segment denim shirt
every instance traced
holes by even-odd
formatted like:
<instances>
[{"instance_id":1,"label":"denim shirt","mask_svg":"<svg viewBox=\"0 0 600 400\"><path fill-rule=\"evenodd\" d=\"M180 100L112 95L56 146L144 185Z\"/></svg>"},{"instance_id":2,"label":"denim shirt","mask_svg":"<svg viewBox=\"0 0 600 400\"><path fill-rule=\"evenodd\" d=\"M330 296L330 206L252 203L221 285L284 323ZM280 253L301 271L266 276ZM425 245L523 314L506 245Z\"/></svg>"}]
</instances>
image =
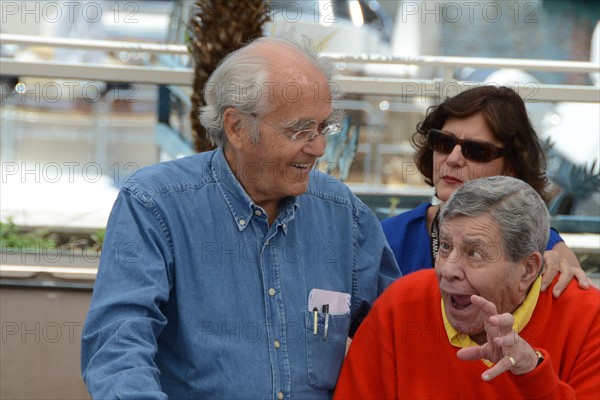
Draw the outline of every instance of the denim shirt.
<instances>
[{"instance_id":1,"label":"denim shirt","mask_svg":"<svg viewBox=\"0 0 600 400\"><path fill-rule=\"evenodd\" d=\"M160 164L139 170L121 189L110 217L93 295L82 337L82 374L92 398L196 399L205 398L249 399L330 398L344 357L347 335L384 289L401 274L376 217L347 187L332 177L312 171L307 192L299 197L284 199L275 222L269 226L265 212L250 199L234 176L220 149ZM309 292L315 288L351 294L350 313L330 316L328 338L323 338L324 315L318 315L318 335L313 334L314 315L308 308Z\"/></svg>"}]
</instances>

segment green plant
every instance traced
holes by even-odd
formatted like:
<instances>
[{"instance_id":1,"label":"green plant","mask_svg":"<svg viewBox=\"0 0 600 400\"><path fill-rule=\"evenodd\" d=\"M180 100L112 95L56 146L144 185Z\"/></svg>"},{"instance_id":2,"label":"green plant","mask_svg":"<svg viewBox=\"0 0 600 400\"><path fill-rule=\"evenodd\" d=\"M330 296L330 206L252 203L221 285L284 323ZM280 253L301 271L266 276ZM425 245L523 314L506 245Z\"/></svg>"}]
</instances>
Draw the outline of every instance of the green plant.
<instances>
[{"instance_id":1,"label":"green plant","mask_svg":"<svg viewBox=\"0 0 600 400\"><path fill-rule=\"evenodd\" d=\"M556 150L548 139L544 144L544 148L550 161L548 166L547 173L548 176L561 190L548 206L551 215L558 215L563 214L568 215L573 213L574 203L585 199L598 191L600 187L600 173L597 172L597 160L590 165L580 165L568 159Z\"/></svg>"},{"instance_id":2,"label":"green plant","mask_svg":"<svg viewBox=\"0 0 600 400\"><path fill-rule=\"evenodd\" d=\"M91 238L94 243L94 246L97 250L99 253L101 250L103 245L105 234L105 229L100 229L102 230L97 230L93 235L92 233Z\"/></svg>"},{"instance_id":3,"label":"green plant","mask_svg":"<svg viewBox=\"0 0 600 400\"><path fill-rule=\"evenodd\" d=\"M103 245L105 233L105 229L96 230L93 234L85 233L68 233L43 229L25 229L16 225L11 218L7 218L6 222L0 222L0 249L17 249L21 251L33 250L64 249L81 250L92 249L100 252Z\"/></svg>"},{"instance_id":4,"label":"green plant","mask_svg":"<svg viewBox=\"0 0 600 400\"><path fill-rule=\"evenodd\" d=\"M45 230L41 229L36 229L29 231L23 231L13 222L12 218L8 218L6 222L0 222L0 248L4 249L11 248L15 248L21 250L30 250L42 248L51 249L58 247L54 236Z\"/></svg>"}]
</instances>

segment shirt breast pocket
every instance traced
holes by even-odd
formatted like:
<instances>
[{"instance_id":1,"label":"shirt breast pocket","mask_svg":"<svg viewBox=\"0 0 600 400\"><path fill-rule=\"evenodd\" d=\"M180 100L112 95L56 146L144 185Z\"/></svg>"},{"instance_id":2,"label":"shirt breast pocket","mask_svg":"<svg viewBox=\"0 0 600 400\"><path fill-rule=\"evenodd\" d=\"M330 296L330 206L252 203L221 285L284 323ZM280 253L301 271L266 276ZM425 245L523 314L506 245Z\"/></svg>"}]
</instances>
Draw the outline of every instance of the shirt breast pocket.
<instances>
[{"instance_id":1,"label":"shirt breast pocket","mask_svg":"<svg viewBox=\"0 0 600 400\"><path fill-rule=\"evenodd\" d=\"M317 334L314 334L314 314L309 311L305 311L305 328L307 359L307 369L309 385L314 389L325 390L332 390L335 386L345 354L346 343L350 325L350 314L338 315L329 315L327 334L326 338L324 337L325 323L325 317L322 313L318 313Z\"/></svg>"}]
</instances>

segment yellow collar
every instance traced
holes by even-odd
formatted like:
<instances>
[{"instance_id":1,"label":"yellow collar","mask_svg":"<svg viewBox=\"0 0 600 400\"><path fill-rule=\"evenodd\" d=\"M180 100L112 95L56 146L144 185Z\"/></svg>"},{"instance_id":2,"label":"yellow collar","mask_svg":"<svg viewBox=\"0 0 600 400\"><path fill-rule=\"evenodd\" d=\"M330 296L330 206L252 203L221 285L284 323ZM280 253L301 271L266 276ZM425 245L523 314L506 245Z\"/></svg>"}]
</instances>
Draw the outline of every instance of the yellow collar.
<instances>
[{"instance_id":1,"label":"yellow collar","mask_svg":"<svg viewBox=\"0 0 600 400\"><path fill-rule=\"evenodd\" d=\"M514 318L513 328L516 332L520 332L527 324L531 318L538 300L541 286L541 276L539 276L534 282L525 299L512 314ZM469 335L463 334L455 330L449 322L445 313L445 308L443 298L441 299L441 310L445 328L450 344L456 347L465 348L479 345L471 339ZM486 360L482 360L486 365L490 366L494 364Z\"/></svg>"}]
</instances>

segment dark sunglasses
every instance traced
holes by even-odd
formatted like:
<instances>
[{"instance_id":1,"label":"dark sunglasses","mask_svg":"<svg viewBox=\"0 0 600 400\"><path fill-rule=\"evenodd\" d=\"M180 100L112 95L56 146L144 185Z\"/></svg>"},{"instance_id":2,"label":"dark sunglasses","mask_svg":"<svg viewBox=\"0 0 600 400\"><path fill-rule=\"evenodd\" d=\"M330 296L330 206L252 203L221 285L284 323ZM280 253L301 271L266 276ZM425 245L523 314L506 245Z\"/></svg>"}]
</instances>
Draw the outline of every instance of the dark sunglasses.
<instances>
[{"instance_id":1,"label":"dark sunglasses","mask_svg":"<svg viewBox=\"0 0 600 400\"><path fill-rule=\"evenodd\" d=\"M465 159L477 162L488 162L500 157L504 154L504 148L500 148L490 143L459 139L452 135L437 129L428 129L427 143L429 148L434 151L445 154L450 154L457 144L461 146L461 153Z\"/></svg>"}]
</instances>

